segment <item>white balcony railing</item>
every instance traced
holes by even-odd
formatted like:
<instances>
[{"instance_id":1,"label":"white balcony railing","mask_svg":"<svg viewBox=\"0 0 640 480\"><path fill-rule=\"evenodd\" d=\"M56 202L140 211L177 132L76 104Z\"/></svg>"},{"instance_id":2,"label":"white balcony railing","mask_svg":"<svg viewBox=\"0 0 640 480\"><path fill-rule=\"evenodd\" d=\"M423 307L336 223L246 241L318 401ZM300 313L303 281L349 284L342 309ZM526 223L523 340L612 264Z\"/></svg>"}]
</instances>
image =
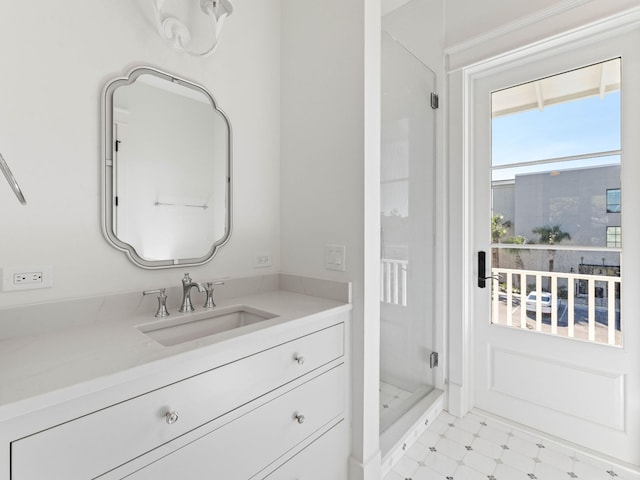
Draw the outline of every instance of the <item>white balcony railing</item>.
<instances>
[{"instance_id":1,"label":"white balcony railing","mask_svg":"<svg viewBox=\"0 0 640 480\"><path fill-rule=\"evenodd\" d=\"M408 261L402 260L387 259L383 258L381 261L381 302L396 305L407 306L407 271Z\"/></svg>"},{"instance_id":2,"label":"white balcony railing","mask_svg":"<svg viewBox=\"0 0 640 480\"><path fill-rule=\"evenodd\" d=\"M619 298L620 277L556 272L548 272L492 268L492 323L547 332L551 334L583 339L591 342L621 345ZM527 309L526 297L530 293L543 291L551 293L550 313L543 313L543 303L540 295L536 295L536 302L530 301ZM550 310L546 304L544 310ZM516 290L514 283L520 287ZM586 293L578 294L579 290ZM522 294L516 292L521 289Z\"/></svg>"},{"instance_id":3,"label":"white balcony railing","mask_svg":"<svg viewBox=\"0 0 640 480\"><path fill-rule=\"evenodd\" d=\"M492 323L538 331L605 344L622 345L620 322L619 293L621 277L557 272L492 268ZM393 305L407 306L407 279L408 261L382 258L381 263L381 302ZM552 305L544 307L539 294L534 304L527 307L526 296L532 292L550 292ZM524 292L524 300L520 291Z\"/></svg>"}]
</instances>

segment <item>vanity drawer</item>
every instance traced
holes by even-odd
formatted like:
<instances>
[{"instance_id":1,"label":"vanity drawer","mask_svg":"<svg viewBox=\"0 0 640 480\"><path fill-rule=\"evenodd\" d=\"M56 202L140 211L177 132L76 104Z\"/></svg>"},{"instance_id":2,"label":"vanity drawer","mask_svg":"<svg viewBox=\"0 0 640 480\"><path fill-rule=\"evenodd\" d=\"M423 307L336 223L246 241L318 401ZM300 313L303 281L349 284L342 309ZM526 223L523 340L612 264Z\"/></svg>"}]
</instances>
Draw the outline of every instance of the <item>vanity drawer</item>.
<instances>
[{"instance_id":1,"label":"vanity drawer","mask_svg":"<svg viewBox=\"0 0 640 480\"><path fill-rule=\"evenodd\" d=\"M68 480L94 478L186 433L343 355L343 324L338 324L195 376L12 442L11 447L11 480L41 480L45 478L58 478ZM170 416L171 412L177 412L177 419Z\"/></svg>"},{"instance_id":2,"label":"vanity drawer","mask_svg":"<svg viewBox=\"0 0 640 480\"><path fill-rule=\"evenodd\" d=\"M346 480L348 476L347 468L349 453L347 425L342 421L273 472L265 476L261 474L252 478L252 480Z\"/></svg>"},{"instance_id":3,"label":"vanity drawer","mask_svg":"<svg viewBox=\"0 0 640 480\"><path fill-rule=\"evenodd\" d=\"M200 480L204 479L245 480L251 478L289 450L333 420L340 417L344 409L344 363L237 419L181 448L125 478L129 480Z\"/></svg>"}]
</instances>

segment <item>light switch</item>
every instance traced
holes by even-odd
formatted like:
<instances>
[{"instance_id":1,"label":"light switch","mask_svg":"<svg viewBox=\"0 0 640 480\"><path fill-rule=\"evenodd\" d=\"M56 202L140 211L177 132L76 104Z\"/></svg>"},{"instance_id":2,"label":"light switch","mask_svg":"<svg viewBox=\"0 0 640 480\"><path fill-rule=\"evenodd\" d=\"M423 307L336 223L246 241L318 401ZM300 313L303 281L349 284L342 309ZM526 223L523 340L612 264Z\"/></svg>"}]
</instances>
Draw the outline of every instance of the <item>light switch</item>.
<instances>
[{"instance_id":1,"label":"light switch","mask_svg":"<svg viewBox=\"0 0 640 480\"><path fill-rule=\"evenodd\" d=\"M325 267L330 270L345 271L345 257L346 247L343 245L325 245Z\"/></svg>"}]
</instances>

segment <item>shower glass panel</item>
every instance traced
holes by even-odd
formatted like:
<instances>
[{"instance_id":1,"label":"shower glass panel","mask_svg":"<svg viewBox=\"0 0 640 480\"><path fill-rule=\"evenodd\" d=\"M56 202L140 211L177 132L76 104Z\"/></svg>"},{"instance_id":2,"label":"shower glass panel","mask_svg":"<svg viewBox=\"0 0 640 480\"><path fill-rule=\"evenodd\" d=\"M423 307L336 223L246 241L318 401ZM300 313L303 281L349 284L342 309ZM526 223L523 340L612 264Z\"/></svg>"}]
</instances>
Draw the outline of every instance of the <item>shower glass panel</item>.
<instances>
[{"instance_id":1,"label":"shower glass panel","mask_svg":"<svg viewBox=\"0 0 640 480\"><path fill-rule=\"evenodd\" d=\"M382 38L381 223L381 304L380 427L383 432L433 389L434 380L430 362L434 339L433 300L434 209L435 111L431 107L430 94L435 91L435 74L398 42L384 32Z\"/></svg>"}]
</instances>

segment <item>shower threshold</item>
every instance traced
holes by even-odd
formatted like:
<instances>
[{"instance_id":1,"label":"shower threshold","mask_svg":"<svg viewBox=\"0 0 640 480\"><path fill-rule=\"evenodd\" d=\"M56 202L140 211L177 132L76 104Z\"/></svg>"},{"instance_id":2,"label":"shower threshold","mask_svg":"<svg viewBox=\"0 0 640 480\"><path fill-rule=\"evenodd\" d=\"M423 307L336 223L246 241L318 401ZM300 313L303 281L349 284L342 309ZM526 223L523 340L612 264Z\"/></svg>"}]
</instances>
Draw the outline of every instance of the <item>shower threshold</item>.
<instances>
[{"instance_id":1,"label":"shower threshold","mask_svg":"<svg viewBox=\"0 0 640 480\"><path fill-rule=\"evenodd\" d=\"M402 412L399 408L381 419L380 449L382 454L382 474L383 478L402 457L405 451L409 449L426 429L444 409L444 394L442 390L430 387L423 387L421 392L416 391L401 402L406 411ZM386 427L382 428L384 420ZM408 405L413 402L410 408Z\"/></svg>"}]
</instances>

